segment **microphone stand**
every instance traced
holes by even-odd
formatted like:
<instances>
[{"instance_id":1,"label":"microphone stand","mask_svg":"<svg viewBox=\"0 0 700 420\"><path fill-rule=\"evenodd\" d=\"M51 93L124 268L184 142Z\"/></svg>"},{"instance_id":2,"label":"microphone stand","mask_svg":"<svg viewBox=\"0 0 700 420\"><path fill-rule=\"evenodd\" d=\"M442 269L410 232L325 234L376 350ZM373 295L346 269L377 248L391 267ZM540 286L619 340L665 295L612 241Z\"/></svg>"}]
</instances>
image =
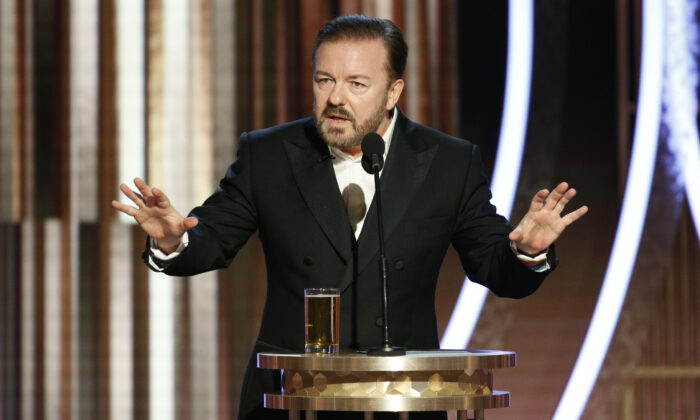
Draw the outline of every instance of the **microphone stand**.
<instances>
[{"instance_id":1,"label":"microphone stand","mask_svg":"<svg viewBox=\"0 0 700 420\"><path fill-rule=\"evenodd\" d=\"M380 265L380 272L382 283L383 301L382 299L383 321L383 347L369 349L367 353L370 356L402 356L406 354L405 348L392 346L389 331L388 302L388 276L387 261L385 251L384 235L381 199L381 193L379 173L380 169L380 163L377 155L372 155L372 171L374 176L375 186L375 196L377 207L380 257L379 261Z\"/></svg>"}]
</instances>

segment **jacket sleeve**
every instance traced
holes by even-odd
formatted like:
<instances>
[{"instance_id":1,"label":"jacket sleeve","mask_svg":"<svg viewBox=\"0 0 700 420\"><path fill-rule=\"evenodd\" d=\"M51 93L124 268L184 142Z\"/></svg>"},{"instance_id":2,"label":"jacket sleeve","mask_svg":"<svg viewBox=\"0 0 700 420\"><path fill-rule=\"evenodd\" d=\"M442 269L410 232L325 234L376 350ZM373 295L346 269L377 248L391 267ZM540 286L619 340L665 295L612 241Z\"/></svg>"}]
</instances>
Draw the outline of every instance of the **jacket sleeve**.
<instances>
[{"instance_id":1,"label":"jacket sleeve","mask_svg":"<svg viewBox=\"0 0 700 420\"><path fill-rule=\"evenodd\" d=\"M169 275L188 276L228 266L236 254L258 228L258 222L252 185L252 143L247 134L243 133L240 140L236 161L230 166L216 191L200 206L193 209L188 215L198 219L198 225L188 231L189 243L179 256L167 262L162 267L164 272ZM149 250L144 251L144 258L148 265Z\"/></svg>"},{"instance_id":2,"label":"jacket sleeve","mask_svg":"<svg viewBox=\"0 0 700 420\"><path fill-rule=\"evenodd\" d=\"M491 194L478 147L474 145L472 150L469 168L464 181L463 195L461 199L457 223L452 239L452 243L459 255L462 266L470 280L488 287L497 296L518 298L534 293L546 276L556 265L553 246L550 251L550 269L540 273L532 271L519 261L509 246L508 234L513 230L507 219L497 213L495 208L490 202Z\"/></svg>"}]
</instances>

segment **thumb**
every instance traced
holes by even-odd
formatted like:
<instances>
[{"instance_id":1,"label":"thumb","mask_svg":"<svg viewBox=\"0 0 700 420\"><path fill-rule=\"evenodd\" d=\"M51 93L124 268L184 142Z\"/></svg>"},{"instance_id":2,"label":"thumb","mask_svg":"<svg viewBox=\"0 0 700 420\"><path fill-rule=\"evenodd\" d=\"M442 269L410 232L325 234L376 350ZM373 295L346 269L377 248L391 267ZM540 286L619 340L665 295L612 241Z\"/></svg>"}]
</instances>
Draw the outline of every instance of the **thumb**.
<instances>
[{"instance_id":1,"label":"thumb","mask_svg":"<svg viewBox=\"0 0 700 420\"><path fill-rule=\"evenodd\" d=\"M183 220L183 225L186 230L192 229L194 227L198 225L198 219L194 217L188 217Z\"/></svg>"},{"instance_id":2,"label":"thumb","mask_svg":"<svg viewBox=\"0 0 700 420\"><path fill-rule=\"evenodd\" d=\"M515 242L520 242L518 241L522 240L523 236L522 232L519 230L513 230L509 235L509 239Z\"/></svg>"}]
</instances>

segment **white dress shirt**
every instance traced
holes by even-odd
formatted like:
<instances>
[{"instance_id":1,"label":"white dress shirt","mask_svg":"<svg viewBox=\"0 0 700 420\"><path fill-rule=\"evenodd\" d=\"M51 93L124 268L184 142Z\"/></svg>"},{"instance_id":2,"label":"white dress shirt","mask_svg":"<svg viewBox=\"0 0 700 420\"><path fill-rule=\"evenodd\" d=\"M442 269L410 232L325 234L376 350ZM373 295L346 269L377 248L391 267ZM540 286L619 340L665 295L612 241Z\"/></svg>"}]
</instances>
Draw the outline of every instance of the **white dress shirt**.
<instances>
[{"instance_id":1,"label":"white dress shirt","mask_svg":"<svg viewBox=\"0 0 700 420\"><path fill-rule=\"evenodd\" d=\"M348 206L348 200L352 200L351 195L360 193L364 201L364 206L356 205L355 211L348 209L348 216L354 228L355 237L358 238L364 224L365 217L373 199L375 192L374 176L366 172L363 168L361 162L362 154L358 157L354 157L334 147L329 147L333 159L333 167L340 192ZM398 112L395 111L392 119L386 131L382 137L385 143L384 153L383 158L386 163L389 148L395 125Z\"/></svg>"}]
</instances>

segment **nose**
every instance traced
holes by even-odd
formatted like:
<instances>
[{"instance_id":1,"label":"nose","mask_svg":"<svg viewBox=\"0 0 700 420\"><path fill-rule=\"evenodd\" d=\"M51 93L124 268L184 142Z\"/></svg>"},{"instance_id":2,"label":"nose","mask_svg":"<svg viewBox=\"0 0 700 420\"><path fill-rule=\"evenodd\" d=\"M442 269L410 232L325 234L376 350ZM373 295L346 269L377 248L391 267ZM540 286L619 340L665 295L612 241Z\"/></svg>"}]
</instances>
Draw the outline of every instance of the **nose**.
<instances>
[{"instance_id":1,"label":"nose","mask_svg":"<svg viewBox=\"0 0 700 420\"><path fill-rule=\"evenodd\" d=\"M329 104L336 106L345 105L346 98L343 90L342 83L335 83L328 97Z\"/></svg>"}]
</instances>

